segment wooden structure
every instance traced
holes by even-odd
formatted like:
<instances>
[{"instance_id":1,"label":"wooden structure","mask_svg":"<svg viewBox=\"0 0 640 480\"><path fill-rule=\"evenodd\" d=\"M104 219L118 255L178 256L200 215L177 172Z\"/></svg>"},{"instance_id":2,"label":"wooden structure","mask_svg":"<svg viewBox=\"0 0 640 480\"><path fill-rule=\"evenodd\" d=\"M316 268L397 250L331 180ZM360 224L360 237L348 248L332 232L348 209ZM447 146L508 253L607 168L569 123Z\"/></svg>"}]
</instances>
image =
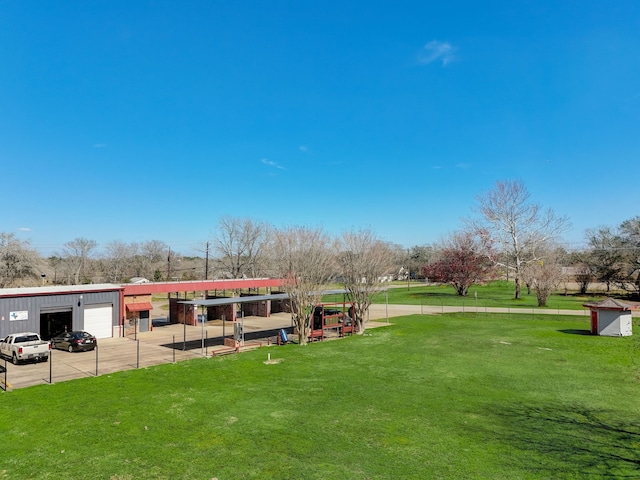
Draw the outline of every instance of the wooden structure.
<instances>
[{"instance_id":1,"label":"wooden structure","mask_svg":"<svg viewBox=\"0 0 640 480\"><path fill-rule=\"evenodd\" d=\"M354 309L353 303L344 301L333 303L323 303L314 307L312 318L311 328L309 334L308 341L322 340L327 337L326 331L330 330L336 330L338 337L342 337L346 334L353 334L355 326Z\"/></svg>"}]
</instances>

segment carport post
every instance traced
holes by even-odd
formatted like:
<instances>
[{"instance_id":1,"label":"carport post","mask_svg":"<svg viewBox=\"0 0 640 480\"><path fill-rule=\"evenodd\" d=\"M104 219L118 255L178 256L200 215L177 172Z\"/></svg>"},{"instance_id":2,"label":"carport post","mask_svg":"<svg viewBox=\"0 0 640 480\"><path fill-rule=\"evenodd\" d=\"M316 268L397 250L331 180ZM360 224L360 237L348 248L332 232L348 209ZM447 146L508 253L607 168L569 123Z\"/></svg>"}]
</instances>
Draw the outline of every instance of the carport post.
<instances>
[{"instance_id":1,"label":"carport post","mask_svg":"<svg viewBox=\"0 0 640 480\"><path fill-rule=\"evenodd\" d=\"M49 353L49 383L52 384L52 350L50 350Z\"/></svg>"},{"instance_id":2,"label":"carport post","mask_svg":"<svg viewBox=\"0 0 640 480\"><path fill-rule=\"evenodd\" d=\"M6 392L7 388L7 360L5 357L4 362L4 389Z\"/></svg>"},{"instance_id":3,"label":"carport post","mask_svg":"<svg viewBox=\"0 0 640 480\"><path fill-rule=\"evenodd\" d=\"M186 351L186 304L183 304L183 351Z\"/></svg>"},{"instance_id":4,"label":"carport post","mask_svg":"<svg viewBox=\"0 0 640 480\"><path fill-rule=\"evenodd\" d=\"M173 359L173 363L175 363L175 335L173 335L173 342L172 349Z\"/></svg>"},{"instance_id":5,"label":"carport post","mask_svg":"<svg viewBox=\"0 0 640 480\"><path fill-rule=\"evenodd\" d=\"M241 313L241 320L242 336L241 340L242 342L242 346L246 345L245 344L245 340L244 323L244 310L242 310Z\"/></svg>"},{"instance_id":6,"label":"carport post","mask_svg":"<svg viewBox=\"0 0 640 480\"><path fill-rule=\"evenodd\" d=\"M140 343L139 339L136 341L137 345L137 361L136 368L139 368L140 350Z\"/></svg>"},{"instance_id":7,"label":"carport post","mask_svg":"<svg viewBox=\"0 0 640 480\"><path fill-rule=\"evenodd\" d=\"M204 350L204 343L205 345L204 336L204 307L202 310L203 312L201 318L201 340L202 344L201 351L202 353ZM197 305L196 308L197 310ZM197 314L196 317L197 319Z\"/></svg>"},{"instance_id":8,"label":"carport post","mask_svg":"<svg viewBox=\"0 0 640 480\"><path fill-rule=\"evenodd\" d=\"M98 346L96 342L96 349L95 347L96 357L96 374L95 372L96 378L98 375Z\"/></svg>"}]
</instances>

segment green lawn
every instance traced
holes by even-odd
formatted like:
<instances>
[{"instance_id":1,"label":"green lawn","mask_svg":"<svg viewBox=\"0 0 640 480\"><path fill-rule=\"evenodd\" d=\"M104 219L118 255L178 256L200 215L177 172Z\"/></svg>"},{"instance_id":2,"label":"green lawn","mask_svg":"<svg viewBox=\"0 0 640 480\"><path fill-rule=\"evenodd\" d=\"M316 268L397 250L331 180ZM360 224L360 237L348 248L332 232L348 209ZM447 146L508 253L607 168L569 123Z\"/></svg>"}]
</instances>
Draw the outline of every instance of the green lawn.
<instances>
[{"instance_id":1,"label":"green lawn","mask_svg":"<svg viewBox=\"0 0 640 480\"><path fill-rule=\"evenodd\" d=\"M522 294L519 300L514 300L515 290L513 282L497 281L482 285L474 285L470 287L467 297L458 296L451 285L434 285L430 286L418 285L395 285L387 290L389 303L393 304L465 306L482 308L486 307L523 308L538 308L537 299L534 292L527 294L526 286L522 288ZM583 304L600 300L604 298L601 294L591 295L579 295L574 292L566 292L562 291L550 296L546 308L554 310L559 309L570 309L575 310L584 309ZM385 303L385 293L380 293L375 298L374 303Z\"/></svg>"},{"instance_id":2,"label":"green lawn","mask_svg":"<svg viewBox=\"0 0 640 480\"><path fill-rule=\"evenodd\" d=\"M640 343L637 337L611 338L587 335L588 318L544 316L533 321L515 316L454 314L394 318L392 326L368 330L368 335L302 346L273 347L219 358L195 360L50 385L38 386L1 394L0 423L3 441L0 453L0 479L331 479L480 478L485 479L640 478ZM268 354L280 364L264 364Z\"/></svg>"}]
</instances>

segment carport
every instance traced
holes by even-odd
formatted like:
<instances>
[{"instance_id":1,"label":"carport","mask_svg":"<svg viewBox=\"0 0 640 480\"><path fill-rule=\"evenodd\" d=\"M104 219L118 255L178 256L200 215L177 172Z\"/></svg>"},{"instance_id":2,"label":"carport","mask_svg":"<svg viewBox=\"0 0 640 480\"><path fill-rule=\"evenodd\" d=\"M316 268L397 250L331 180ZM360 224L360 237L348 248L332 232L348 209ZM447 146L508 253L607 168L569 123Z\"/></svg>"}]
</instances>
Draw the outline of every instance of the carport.
<instances>
[{"instance_id":1,"label":"carport","mask_svg":"<svg viewBox=\"0 0 640 480\"><path fill-rule=\"evenodd\" d=\"M273 302L281 302L289 299L289 295L285 293L275 293L277 294L258 295L205 299L183 300L178 300L177 304L182 306L182 318L186 335L186 324L196 325L198 320L198 309L202 308L202 327L204 328L205 319L209 318L208 313L210 309L214 309L222 306L230 306L234 313L229 321L224 314L222 317L223 325L223 336L225 345L232 346L244 345L244 311L241 307L240 313L241 313L239 321L235 314L235 309L237 304L243 305L250 304L265 304ZM343 294L347 294L346 289L322 291L322 295ZM233 331L231 336L227 338L226 327L227 322L231 323L233 327ZM204 312L205 308L208 311L206 316ZM270 311L267 306L265 311ZM192 315L192 319L187 317ZM293 329L293 320L291 327Z\"/></svg>"},{"instance_id":2,"label":"carport","mask_svg":"<svg viewBox=\"0 0 640 480\"><path fill-rule=\"evenodd\" d=\"M289 298L288 294L285 293L258 295L206 299L184 300L176 302L183 307L183 322L186 333L187 317L189 313L194 316L191 320L193 326L198 322L198 308L202 309L202 321L200 322L203 329L210 310L223 306L230 306L235 313L236 305L255 304L265 304L272 301L278 301L285 300ZM241 307L240 312L240 320L234 314L230 320L227 320L226 315L222 315L223 329L223 337L225 344L232 342L234 347L236 342L244 345L244 311ZM227 321L233 325L233 333L227 340L226 325Z\"/></svg>"}]
</instances>

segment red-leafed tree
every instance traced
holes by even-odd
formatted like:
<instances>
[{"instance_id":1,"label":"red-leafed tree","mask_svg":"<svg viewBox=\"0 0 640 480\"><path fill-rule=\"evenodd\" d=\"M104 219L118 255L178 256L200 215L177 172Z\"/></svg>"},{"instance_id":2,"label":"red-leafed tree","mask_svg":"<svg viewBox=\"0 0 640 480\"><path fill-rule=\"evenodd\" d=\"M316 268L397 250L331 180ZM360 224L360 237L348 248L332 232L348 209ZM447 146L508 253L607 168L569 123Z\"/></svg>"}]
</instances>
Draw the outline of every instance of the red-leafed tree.
<instances>
[{"instance_id":1,"label":"red-leafed tree","mask_svg":"<svg viewBox=\"0 0 640 480\"><path fill-rule=\"evenodd\" d=\"M467 231L453 233L443 241L438 257L435 261L425 266L423 270L426 277L434 281L452 285L460 296L466 296L471 285L484 281L489 277L493 269L492 264L486 253L487 244L472 233Z\"/></svg>"}]
</instances>

